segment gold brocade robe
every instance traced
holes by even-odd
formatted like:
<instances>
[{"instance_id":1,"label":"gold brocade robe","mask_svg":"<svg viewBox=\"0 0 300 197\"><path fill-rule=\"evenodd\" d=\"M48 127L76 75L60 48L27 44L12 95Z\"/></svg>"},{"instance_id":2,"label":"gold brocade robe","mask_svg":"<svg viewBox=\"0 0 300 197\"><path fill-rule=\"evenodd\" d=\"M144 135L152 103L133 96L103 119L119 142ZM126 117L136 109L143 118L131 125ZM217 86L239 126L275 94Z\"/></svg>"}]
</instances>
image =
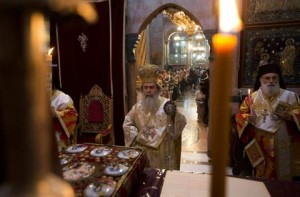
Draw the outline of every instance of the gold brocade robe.
<instances>
[{"instance_id":1,"label":"gold brocade robe","mask_svg":"<svg viewBox=\"0 0 300 197\"><path fill-rule=\"evenodd\" d=\"M260 89L254 92L244 100L240 107L240 111L236 115L236 119L238 132L241 142L246 146L254 137L259 145L265 159L255 167L255 173L257 177L263 177L273 179L289 180L294 176L300 176L300 140L299 133L300 129L299 125L300 119L299 100L298 95L293 92L287 90L281 89L279 95L269 100L264 97ZM287 104L289 113L292 115L292 120L284 120L278 117L274 112L279 103ZM248 118L251 113L256 115L256 120L253 124L248 124Z\"/></svg>"},{"instance_id":2,"label":"gold brocade robe","mask_svg":"<svg viewBox=\"0 0 300 197\"><path fill-rule=\"evenodd\" d=\"M160 96L161 104L157 112L153 115L147 114L145 113L140 101L132 107L132 108L126 116L124 121L123 126L125 141L125 146L132 146L141 147L146 149L146 154L150 164L150 167L163 169L174 170L179 170L180 165L181 143L181 135L182 131L186 124L186 120L184 116L178 112L176 112L174 123L167 115L164 111L164 105L169 100ZM155 135L151 135L151 130L155 131ZM146 135L144 131L150 131L149 135Z\"/></svg>"},{"instance_id":3,"label":"gold brocade robe","mask_svg":"<svg viewBox=\"0 0 300 197\"><path fill-rule=\"evenodd\" d=\"M53 117L53 121L56 137L58 143L59 149L64 148L66 148L69 144L70 146L70 138L72 135L77 123L78 114L74 106L73 101L70 96L58 90L54 90L56 91L52 94L51 103L51 108L52 106L55 111L56 115L57 116Z\"/></svg>"}]
</instances>

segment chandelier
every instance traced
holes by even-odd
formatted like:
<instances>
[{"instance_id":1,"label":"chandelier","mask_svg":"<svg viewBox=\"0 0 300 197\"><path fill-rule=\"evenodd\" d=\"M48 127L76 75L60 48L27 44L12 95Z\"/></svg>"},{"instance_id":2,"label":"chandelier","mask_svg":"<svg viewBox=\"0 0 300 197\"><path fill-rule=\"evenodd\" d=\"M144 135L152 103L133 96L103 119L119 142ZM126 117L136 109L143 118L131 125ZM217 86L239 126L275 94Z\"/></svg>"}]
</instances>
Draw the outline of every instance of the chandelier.
<instances>
[{"instance_id":1,"label":"chandelier","mask_svg":"<svg viewBox=\"0 0 300 197\"><path fill-rule=\"evenodd\" d=\"M165 10L162 13L165 15L170 19L172 23L179 27L184 31L186 32L188 36L190 36L194 33L196 32L199 27L199 25L195 25L197 24L192 20L182 11L180 11L174 8L169 8Z\"/></svg>"}]
</instances>

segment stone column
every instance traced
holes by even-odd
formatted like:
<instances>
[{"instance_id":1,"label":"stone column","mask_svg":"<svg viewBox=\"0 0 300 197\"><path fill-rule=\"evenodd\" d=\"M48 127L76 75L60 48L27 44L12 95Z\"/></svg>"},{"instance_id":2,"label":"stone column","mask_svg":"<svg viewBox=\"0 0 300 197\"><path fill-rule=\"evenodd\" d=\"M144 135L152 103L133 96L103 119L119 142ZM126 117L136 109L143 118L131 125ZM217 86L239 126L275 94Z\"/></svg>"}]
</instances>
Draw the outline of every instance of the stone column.
<instances>
[{"instance_id":1,"label":"stone column","mask_svg":"<svg viewBox=\"0 0 300 197\"><path fill-rule=\"evenodd\" d=\"M137 100L137 96L136 89L137 91L136 82L136 77L137 79L136 72L137 74L136 67L135 62L136 62L135 58L134 49L136 48L136 44L138 40L138 34L127 34L126 37L126 77L127 97L127 106L129 110L135 104Z\"/></svg>"}]
</instances>

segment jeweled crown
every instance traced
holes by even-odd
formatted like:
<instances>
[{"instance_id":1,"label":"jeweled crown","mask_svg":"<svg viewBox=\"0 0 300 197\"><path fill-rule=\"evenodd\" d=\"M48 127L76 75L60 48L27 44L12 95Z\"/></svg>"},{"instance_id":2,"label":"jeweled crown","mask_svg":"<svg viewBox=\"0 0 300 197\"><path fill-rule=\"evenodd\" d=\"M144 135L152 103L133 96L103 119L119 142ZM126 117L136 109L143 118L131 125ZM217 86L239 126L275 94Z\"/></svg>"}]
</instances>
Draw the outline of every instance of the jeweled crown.
<instances>
[{"instance_id":1,"label":"jeweled crown","mask_svg":"<svg viewBox=\"0 0 300 197\"><path fill-rule=\"evenodd\" d=\"M141 79L143 83L153 83L157 82L157 78L159 74L159 69L157 65L149 64L142 66L139 71L139 74Z\"/></svg>"}]
</instances>

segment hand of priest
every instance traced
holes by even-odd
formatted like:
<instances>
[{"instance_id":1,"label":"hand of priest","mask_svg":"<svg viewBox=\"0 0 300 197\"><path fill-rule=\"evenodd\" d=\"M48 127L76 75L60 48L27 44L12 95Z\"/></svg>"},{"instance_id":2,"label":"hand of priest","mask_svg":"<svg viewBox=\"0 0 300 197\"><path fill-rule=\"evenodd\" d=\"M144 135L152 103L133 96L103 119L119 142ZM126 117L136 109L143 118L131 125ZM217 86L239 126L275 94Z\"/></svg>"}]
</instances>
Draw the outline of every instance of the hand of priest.
<instances>
[{"instance_id":1,"label":"hand of priest","mask_svg":"<svg viewBox=\"0 0 300 197\"><path fill-rule=\"evenodd\" d=\"M287 120L291 121L292 120L292 116L291 113L287 112L285 113L277 114L281 119L286 120Z\"/></svg>"}]
</instances>

